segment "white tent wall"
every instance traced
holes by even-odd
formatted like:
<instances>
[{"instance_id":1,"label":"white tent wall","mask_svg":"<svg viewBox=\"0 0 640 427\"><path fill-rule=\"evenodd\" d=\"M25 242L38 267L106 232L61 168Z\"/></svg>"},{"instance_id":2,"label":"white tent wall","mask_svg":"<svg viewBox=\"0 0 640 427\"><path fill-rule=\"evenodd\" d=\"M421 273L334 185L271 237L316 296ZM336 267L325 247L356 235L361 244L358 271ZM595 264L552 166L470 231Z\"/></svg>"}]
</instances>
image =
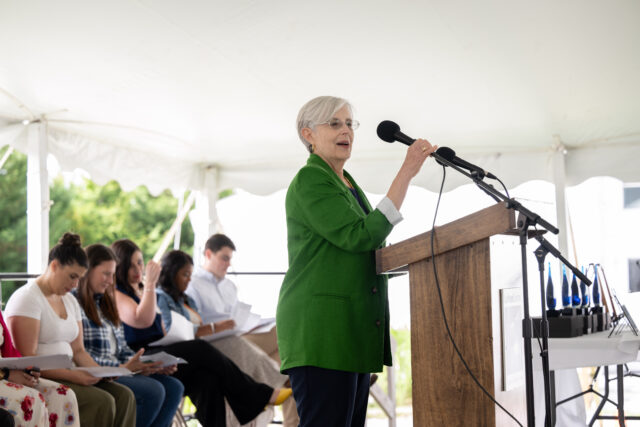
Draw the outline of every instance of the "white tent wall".
<instances>
[{"instance_id":1,"label":"white tent wall","mask_svg":"<svg viewBox=\"0 0 640 427\"><path fill-rule=\"evenodd\" d=\"M577 184L592 176L610 176L626 181L640 181L640 170L632 160L640 154L640 4L637 0L513 2L509 0L390 2L357 0L349 1L298 2L275 0L265 3L242 0L231 2L196 0L187 3L141 0L88 1L0 0L0 145L10 144L26 154L32 126L44 126L47 149L65 170L85 169L98 184L115 178L125 190L144 183L154 195L169 187L176 195L192 189L200 192L198 223L210 233L216 226L214 194L221 189L241 188L255 194L269 194L286 187L307 156L296 136L294 122L299 106L320 94L342 95L354 103L354 115L361 122L348 168L366 190L383 195L403 158L405 147L383 143L375 135L376 124L385 119L397 120L407 135L427 137L435 144L454 147L458 155L495 173L511 188L537 178L557 184L558 208L562 209L560 188ZM435 192L439 184L439 168L426 168L413 183ZM451 172L444 190L450 191L467 181ZM559 167L559 148L566 150ZM207 175L211 168L216 170L214 181Z\"/></svg>"}]
</instances>

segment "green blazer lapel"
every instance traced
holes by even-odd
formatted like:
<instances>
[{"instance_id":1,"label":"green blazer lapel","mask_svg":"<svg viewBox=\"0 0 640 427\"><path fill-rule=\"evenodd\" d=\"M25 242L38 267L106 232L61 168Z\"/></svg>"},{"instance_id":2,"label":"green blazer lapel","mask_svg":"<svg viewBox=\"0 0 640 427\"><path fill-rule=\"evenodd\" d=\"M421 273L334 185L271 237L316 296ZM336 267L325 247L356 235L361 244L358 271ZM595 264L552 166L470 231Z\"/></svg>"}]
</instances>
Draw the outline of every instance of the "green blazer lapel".
<instances>
[{"instance_id":1,"label":"green blazer lapel","mask_svg":"<svg viewBox=\"0 0 640 427\"><path fill-rule=\"evenodd\" d=\"M357 192L361 200L363 201L369 212L372 212L373 210L366 196L363 191L348 172L344 170L344 173L347 178L352 184ZM355 200L355 204L357 205L357 200Z\"/></svg>"},{"instance_id":2,"label":"green blazer lapel","mask_svg":"<svg viewBox=\"0 0 640 427\"><path fill-rule=\"evenodd\" d=\"M306 164L309 166L319 167L327 172L338 188L344 193L353 209L364 217L367 216L366 215L349 189L342 181L335 172L322 158L315 154L311 154ZM356 183L355 181L348 172L344 171L345 176L347 177L354 187L370 212L373 211L368 200L361 189Z\"/></svg>"}]
</instances>

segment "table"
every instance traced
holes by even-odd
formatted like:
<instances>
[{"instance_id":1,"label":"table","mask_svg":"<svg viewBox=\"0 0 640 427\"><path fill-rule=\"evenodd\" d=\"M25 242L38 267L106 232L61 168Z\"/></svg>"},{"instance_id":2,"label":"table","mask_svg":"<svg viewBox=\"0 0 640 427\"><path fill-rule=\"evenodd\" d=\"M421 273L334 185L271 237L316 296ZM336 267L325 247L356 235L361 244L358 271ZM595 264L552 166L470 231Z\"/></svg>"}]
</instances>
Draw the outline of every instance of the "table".
<instances>
[{"instance_id":1,"label":"table","mask_svg":"<svg viewBox=\"0 0 640 427\"><path fill-rule=\"evenodd\" d=\"M619 401L617 405L621 425L624 425L624 389L622 368L624 364L637 360L640 348L640 337L636 336L630 331L625 331L619 334L609 337L610 330L571 338L549 338L549 363L551 372L552 396L552 401L556 402L556 390L555 371L559 371L581 367L603 367L605 375L605 395L591 421L605 417L599 416L600 411L606 402L608 397L609 365L617 365L617 382ZM541 371L542 367L539 352L534 351L534 357L533 362L534 370ZM558 402L563 403L573 398L581 396L586 392L582 392ZM539 349L537 339L533 339L532 345L534 349ZM629 417L626 419L639 419L636 417ZM541 414L544 420L544 409ZM559 385L563 385L566 379ZM537 413L536 417L537 421L539 417Z\"/></svg>"}]
</instances>

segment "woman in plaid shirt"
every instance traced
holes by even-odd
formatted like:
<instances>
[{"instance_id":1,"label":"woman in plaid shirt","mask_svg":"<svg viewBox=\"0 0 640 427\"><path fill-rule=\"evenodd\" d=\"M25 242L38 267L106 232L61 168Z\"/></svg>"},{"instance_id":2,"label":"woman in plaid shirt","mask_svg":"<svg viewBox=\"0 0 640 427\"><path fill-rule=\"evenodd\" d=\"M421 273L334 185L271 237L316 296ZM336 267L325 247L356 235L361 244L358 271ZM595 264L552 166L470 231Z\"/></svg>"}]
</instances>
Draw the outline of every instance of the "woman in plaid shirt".
<instances>
[{"instance_id":1,"label":"woman in plaid shirt","mask_svg":"<svg viewBox=\"0 0 640 427\"><path fill-rule=\"evenodd\" d=\"M116 381L130 388L136 396L136 427L150 426L169 427L182 397L184 388L179 380L168 375L176 371L176 367L159 368L156 364L143 363L139 359L144 350L135 353L130 349L125 340L123 327L119 317L113 294L114 290L114 278L117 260L116 256L110 248L100 244L94 244L86 248L89 261L89 269L80 282L78 289L74 293L78 300L82 309L83 333L84 344L87 351L98 364L105 366L119 366L143 374L118 378Z\"/></svg>"}]
</instances>

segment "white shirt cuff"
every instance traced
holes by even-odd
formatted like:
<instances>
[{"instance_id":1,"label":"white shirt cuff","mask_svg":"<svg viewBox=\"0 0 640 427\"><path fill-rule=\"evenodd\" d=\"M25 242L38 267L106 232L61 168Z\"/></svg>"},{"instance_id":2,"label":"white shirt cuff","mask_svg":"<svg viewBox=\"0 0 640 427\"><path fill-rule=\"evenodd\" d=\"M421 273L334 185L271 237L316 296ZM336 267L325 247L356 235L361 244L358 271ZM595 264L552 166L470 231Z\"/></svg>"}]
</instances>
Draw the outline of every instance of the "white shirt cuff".
<instances>
[{"instance_id":1,"label":"white shirt cuff","mask_svg":"<svg viewBox=\"0 0 640 427\"><path fill-rule=\"evenodd\" d=\"M385 196L376 207L387 219L391 225L395 226L397 224L402 221L403 217L393 203L389 198Z\"/></svg>"}]
</instances>

